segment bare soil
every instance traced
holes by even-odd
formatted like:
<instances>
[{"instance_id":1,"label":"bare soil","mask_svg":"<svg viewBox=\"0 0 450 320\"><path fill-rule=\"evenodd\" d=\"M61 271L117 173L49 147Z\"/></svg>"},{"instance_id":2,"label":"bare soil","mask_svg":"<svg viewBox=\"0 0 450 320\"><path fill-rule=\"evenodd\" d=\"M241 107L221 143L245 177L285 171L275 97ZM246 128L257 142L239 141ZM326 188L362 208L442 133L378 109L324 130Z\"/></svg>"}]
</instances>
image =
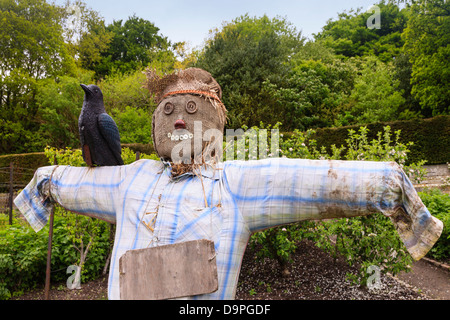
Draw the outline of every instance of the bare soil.
<instances>
[{"instance_id":1,"label":"bare soil","mask_svg":"<svg viewBox=\"0 0 450 320\"><path fill-rule=\"evenodd\" d=\"M248 248L244 256L235 300L446 300L450 299L450 272L422 260L413 264L411 272L402 274L395 278L385 275L381 276L381 288L376 290L370 290L365 287L353 285L346 279L346 272L356 272L356 268L349 267L343 259L334 259L308 241L304 241L299 246L294 256L294 260L289 269L290 274L283 276L277 262L269 259L260 260L256 258L255 252ZM81 289L70 290L63 284L52 284L49 296L49 300L107 300L107 276L81 285ZM18 300L44 300L44 289L40 288L13 299Z\"/></svg>"},{"instance_id":2,"label":"bare soil","mask_svg":"<svg viewBox=\"0 0 450 320\"><path fill-rule=\"evenodd\" d=\"M433 300L450 300L450 272L448 268L444 269L422 259L422 260L413 263L411 272L406 273L402 273L397 276L398 279L418 289Z\"/></svg>"}]
</instances>

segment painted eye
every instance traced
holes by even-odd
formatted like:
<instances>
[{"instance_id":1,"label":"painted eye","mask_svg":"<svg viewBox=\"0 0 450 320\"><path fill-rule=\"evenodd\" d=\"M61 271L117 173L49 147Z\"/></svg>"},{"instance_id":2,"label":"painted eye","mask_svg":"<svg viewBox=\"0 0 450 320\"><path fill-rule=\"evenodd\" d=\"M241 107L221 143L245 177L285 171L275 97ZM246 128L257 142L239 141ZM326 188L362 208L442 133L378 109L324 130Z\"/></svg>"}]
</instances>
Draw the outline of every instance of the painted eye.
<instances>
[{"instance_id":1,"label":"painted eye","mask_svg":"<svg viewBox=\"0 0 450 320\"><path fill-rule=\"evenodd\" d=\"M164 109L164 113L168 115L172 113L174 109L174 105L171 103L169 102L165 104Z\"/></svg>"},{"instance_id":2,"label":"painted eye","mask_svg":"<svg viewBox=\"0 0 450 320\"><path fill-rule=\"evenodd\" d=\"M197 107L195 102L193 101L189 101L186 106L186 111L191 114L196 112L197 111Z\"/></svg>"}]
</instances>

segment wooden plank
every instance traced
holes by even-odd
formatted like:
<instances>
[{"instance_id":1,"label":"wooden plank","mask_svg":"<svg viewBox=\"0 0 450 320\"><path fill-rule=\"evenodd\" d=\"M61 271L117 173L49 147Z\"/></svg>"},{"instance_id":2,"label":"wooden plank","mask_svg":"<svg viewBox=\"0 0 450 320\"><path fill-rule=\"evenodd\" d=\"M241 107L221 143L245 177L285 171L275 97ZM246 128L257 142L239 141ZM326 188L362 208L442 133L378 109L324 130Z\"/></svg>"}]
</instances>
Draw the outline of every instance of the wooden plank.
<instances>
[{"instance_id":1,"label":"wooden plank","mask_svg":"<svg viewBox=\"0 0 450 320\"><path fill-rule=\"evenodd\" d=\"M130 250L120 257L119 261L120 283L120 297L124 300L152 300L177 298L201 294L212 293L218 289L218 282L216 261L213 241L203 239L150 248Z\"/></svg>"}]
</instances>

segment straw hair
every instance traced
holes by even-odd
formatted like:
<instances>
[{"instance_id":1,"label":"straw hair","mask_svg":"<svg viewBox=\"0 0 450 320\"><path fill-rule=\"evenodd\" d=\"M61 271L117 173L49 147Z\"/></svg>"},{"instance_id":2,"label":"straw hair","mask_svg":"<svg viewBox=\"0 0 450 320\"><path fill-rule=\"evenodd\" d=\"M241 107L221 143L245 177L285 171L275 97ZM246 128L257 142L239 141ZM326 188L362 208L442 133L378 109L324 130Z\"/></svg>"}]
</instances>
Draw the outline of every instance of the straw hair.
<instances>
[{"instance_id":1,"label":"straw hair","mask_svg":"<svg viewBox=\"0 0 450 320\"><path fill-rule=\"evenodd\" d=\"M146 74L146 81L143 86L147 88L154 97L156 104L159 104L165 97L178 94L192 94L202 96L210 102L218 112L221 123L225 124L227 111L225 106L221 100L222 96L222 91L220 86L208 71L197 68L190 68L169 74L161 77L157 74L156 70L147 68L144 73Z\"/></svg>"}]
</instances>

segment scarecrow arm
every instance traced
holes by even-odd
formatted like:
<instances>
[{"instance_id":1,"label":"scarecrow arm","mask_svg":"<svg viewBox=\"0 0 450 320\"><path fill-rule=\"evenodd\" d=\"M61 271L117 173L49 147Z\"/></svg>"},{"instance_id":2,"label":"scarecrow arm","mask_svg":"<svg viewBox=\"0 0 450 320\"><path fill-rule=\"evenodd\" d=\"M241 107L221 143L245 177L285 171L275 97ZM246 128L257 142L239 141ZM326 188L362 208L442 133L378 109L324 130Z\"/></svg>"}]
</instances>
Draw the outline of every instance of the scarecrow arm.
<instances>
[{"instance_id":1,"label":"scarecrow arm","mask_svg":"<svg viewBox=\"0 0 450 320\"><path fill-rule=\"evenodd\" d=\"M116 218L115 209L115 204L118 198L118 192L121 181L119 177L124 176L123 172L116 172L124 170L122 166L90 168L65 166L50 166L39 168L35 173L33 178L23 191L18 195L14 201L15 204L36 232L43 228L49 219L50 213L54 203L57 203L69 211L115 223Z\"/></svg>"},{"instance_id":2,"label":"scarecrow arm","mask_svg":"<svg viewBox=\"0 0 450 320\"><path fill-rule=\"evenodd\" d=\"M232 161L224 168L229 188L251 232L255 232L267 228L305 220L316 220L360 216L379 212L390 217L407 249L416 260L422 258L438 239L442 231L442 222L432 216L423 204L413 186L399 165L394 162L344 161L291 159L278 158L255 161Z\"/></svg>"}]
</instances>

